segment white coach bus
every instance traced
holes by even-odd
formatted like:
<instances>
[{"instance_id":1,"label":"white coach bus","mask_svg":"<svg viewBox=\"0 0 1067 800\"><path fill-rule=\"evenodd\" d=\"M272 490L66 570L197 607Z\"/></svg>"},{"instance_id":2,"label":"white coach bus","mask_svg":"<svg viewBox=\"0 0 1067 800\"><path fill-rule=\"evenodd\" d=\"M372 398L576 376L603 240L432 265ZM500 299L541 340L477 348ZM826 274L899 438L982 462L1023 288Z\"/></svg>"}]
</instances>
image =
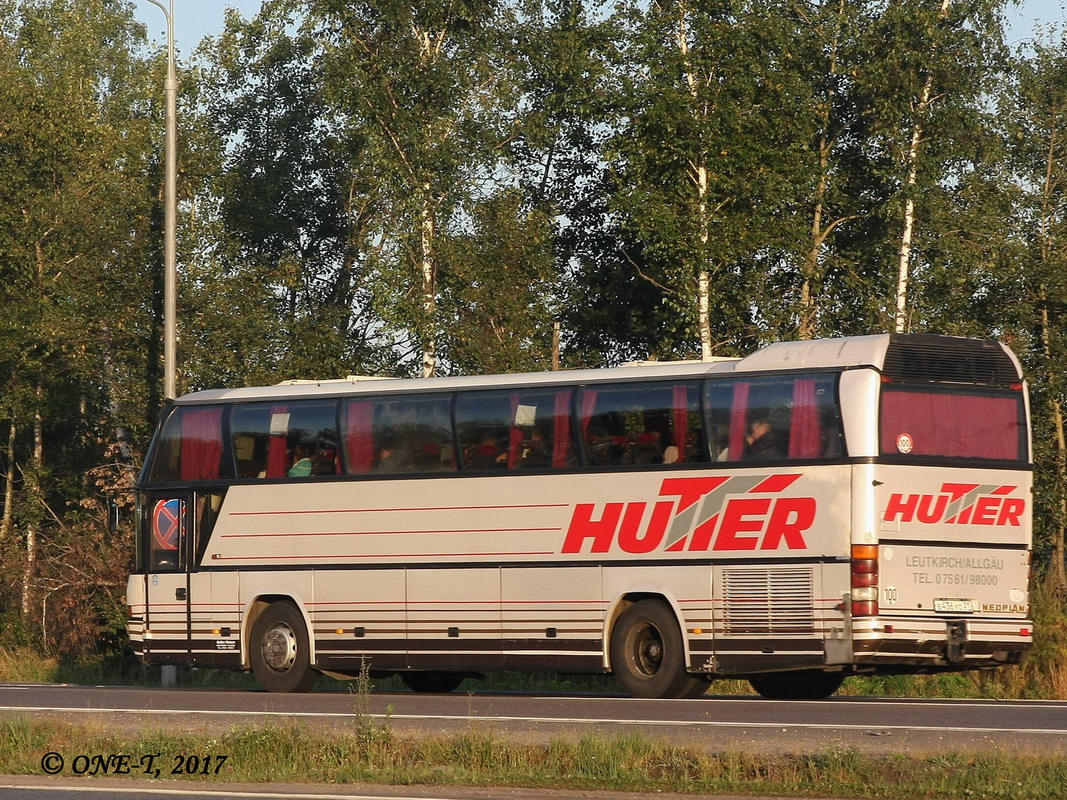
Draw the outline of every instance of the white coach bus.
<instances>
[{"instance_id":1,"label":"white coach bus","mask_svg":"<svg viewBox=\"0 0 1067 800\"><path fill-rule=\"evenodd\" d=\"M1027 397L1017 358L998 342L928 335L873 336L772 344L743 359L517 375L311 382L192 393L167 406L139 480L138 553L127 591L131 645L144 662L251 670L268 691L306 691L319 675L398 674L414 691L452 691L465 676L504 670L613 674L633 696L673 698L701 695L715 677L745 678L765 698L828 697L848 675L987 669L1018 662L1032 644L1028 583L1031 558L1031 466Z\"/></svg>"}]
</instances>

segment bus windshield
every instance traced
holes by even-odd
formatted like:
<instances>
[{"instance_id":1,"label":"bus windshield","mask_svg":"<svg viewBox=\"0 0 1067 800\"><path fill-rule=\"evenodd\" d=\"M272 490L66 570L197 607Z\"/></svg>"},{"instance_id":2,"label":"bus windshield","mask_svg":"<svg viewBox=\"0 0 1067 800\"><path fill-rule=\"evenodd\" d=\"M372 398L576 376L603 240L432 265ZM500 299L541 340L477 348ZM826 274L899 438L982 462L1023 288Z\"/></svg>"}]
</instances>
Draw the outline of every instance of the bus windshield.
<instances>
[{"instance_id":1,"label":"bus windshield","mask_svg":"<svg viewBox=\"0 0 1067 800\"><path fill-rule=\"evenodd\" d=\"M962 391L939 388L896 387L887 385L883 388L880 433L880 450L882 455L1011 461L1025 461L1027 457L1027 442L1022 392L988 391Z\"/></svg>"}]
</instances>

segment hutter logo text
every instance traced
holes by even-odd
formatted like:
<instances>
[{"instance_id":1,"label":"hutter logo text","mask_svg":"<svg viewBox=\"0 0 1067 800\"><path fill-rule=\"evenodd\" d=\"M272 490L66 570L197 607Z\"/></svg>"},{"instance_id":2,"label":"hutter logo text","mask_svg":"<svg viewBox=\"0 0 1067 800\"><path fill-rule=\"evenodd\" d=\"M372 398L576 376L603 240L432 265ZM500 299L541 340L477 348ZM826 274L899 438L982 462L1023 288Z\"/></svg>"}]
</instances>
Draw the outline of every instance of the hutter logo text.
<instances>
[{"instance_id":1,"label":"hutter logo text","mask_svg":"<svg viewBox=\"0 0 1067 800\"><path fill-rule=\"evenodd\" d=\"M654 502L619 502L576 504L562 548L563 553L605 553L615 547L627 553L765 550L801 550L806 548L804 534L814 522L817 508L815 497L781 496L801 475L758 475L663 479L659 495L667 499Z\"/></svg>"},{"instance_id":2,"label":"hutter logo text","mask_svg":"<svg viewBox=\"0 0 1067 800\"><path fill-rule=\"evenodd\" d=\"M933 524L961 524L1020 527L1026 508L1026 499L1010 496L1019 486L944 483L938 494L892 494L886 506L882 521Z\"/></svg>"}]
</instances>

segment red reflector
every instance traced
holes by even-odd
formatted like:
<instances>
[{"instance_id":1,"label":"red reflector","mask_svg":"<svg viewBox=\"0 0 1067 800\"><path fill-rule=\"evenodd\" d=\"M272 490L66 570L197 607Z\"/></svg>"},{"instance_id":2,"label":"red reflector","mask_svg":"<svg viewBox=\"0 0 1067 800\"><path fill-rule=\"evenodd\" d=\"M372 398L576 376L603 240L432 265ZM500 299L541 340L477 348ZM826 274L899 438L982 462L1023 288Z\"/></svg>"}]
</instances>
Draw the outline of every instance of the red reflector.
<instances>
[{"instance_id":1,"label":"red reflector","mask_svg":"<svg viewBox=\"0 0 1067 800\"><path fill-rule=\"evenodd\" d=\"M1029 629L1025 628L1021 628L1020 631L1020 636L1025 637L1029 637L1030 633Z\"/></svg>"},{"instance_id":2,"label":"red reflector","mask_svg":"<svg viewBox=\"0 0 1067 800\"><path fill-rule=\"evenodd\" d=\"M893 625L885 625L884 628L884 632L888 634L892 634L894 632L894 628Z\"/></svg>"},{"instance_id":3,"label":"red reflector","mask_svg":"<svg viewBox=\"0 0 1067 800\"><path fill-rule=\"evenodd\" d=\"M853 573L865 573L878 574L878 564L877 560L864 559L866 560L853 560L851 569Z\"/></svg>"},{"instance_id":4,"label":"red reflector","mask_svg":"<svg viewBox=\"0 0 1067 800\"><path fill-rule=\"evenodd\" d=\"M878 574L862 573L858 573L854 572L851 576L851 587L867 587L876 586L878 582Z\"/></svg>"},{"instance_id":5,"label":"red reflector","mask_svg":"<svg viewBox=\"0 0 1067 800\"><path fill-rule=\"evenodd\" d=\"M851 604L851 612L853 617L862 616L876 616L879 610L877 601L853 601Z\"/></svg>"},{"instance_id":6,"label":"red reflector","mask_svg":"<svg viewBox=\"0 0 1067 800\"><path fill-rule=\"evenodd\" d=\"M1010 389L1016 391L1020 391L1024 388L1022 383L1010 383Z\"/></svg>"}]
</instances>

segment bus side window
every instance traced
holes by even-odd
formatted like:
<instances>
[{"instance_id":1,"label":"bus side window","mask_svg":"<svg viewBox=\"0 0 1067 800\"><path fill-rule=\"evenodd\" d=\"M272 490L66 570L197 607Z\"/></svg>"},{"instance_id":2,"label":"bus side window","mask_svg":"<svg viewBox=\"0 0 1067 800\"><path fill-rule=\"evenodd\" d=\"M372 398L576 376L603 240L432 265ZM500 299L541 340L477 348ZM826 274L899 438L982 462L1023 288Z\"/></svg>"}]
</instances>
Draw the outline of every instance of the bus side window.
<instances>
[{"instance_id":1,"label":"bus side window","mask_svg":"<svg viewBox=\"0 0 1067 800\"><path fill-rule=\"evenodd\" d=\"M714 446L716 460L727 462L752 461L798 461L838 457L842 451L840 417L835 394L836 377L832 375L816 375L795 378L729 379L708 381L705 394L710 436Z\"/></svg>"},{"instance_id":2,"label":"bus side window","mask_svg":"<svg viewBox=\"0 0 1067 800\"><path fill-rule=\"evenodd\" d=\"M343 440L348 459L347 466L349 474L366 474L370 472L384 474L430 473L455 470L450 417L452 400L450 394L389 400L382 398L351 400L341 412L344 425Z\"/></svg>"},{"instance_id":3,"label":"bus side window","mask_svg":"<svg viewBox=\"0 0 1067 800\"><path fill-rule=\"evenodd\" d=\"M288 412L288 429L286 433L289 450L287 473L289 477L300 477L332 475L337 471L336 463L338 450L337 409L335 402L325 401L294 402Z\"/></svg>"},{"instance_id":4,"label":"bus side window","mask_svg":"<svg viewBox=\"0 0 1067 800\"><path fill-rule=\"evenodd\" d=\"M231 416L231 439L238 478L282 477L285 443L284 439L288 421L281 423L282 415L287 413L287 407L279 404L244 404L234 406ZM277 474L270 474L272 464Z\"/></svg>"},{"instance_id":5,"label":"bus side window","mask_svg":"<svg viewBox=\"0 0 1067 800\"><path fill-rule=\"evenodd\" d=\"M223 422L225 409L220 406L188 406L175 409L166 420L158 442L154 450L150 481L185 481L214 480L229 477L229 459L223 459L226 449L223 445Z\"/></svg>"},{"instance_id":6,"label":"bus side window","mask_svg":"<svg viewBox=\"0 0 1067 800\"><path fill-rule=\"evenodd\" d=\"M676 465L706 462L709 457L699 408L700 394L699 384L657 382L637 385L587 387L581 391L579 399L579 424L586 462L589 466L643 465Z\"/></svg>"},{"instance_id":7,"label":"bus side window","mask_svg":"<svg viewBox=\"0 0 1067 800\"><path fill-rule=\"evenodd\" d=\"M478 471L506 468L510 409L508 394L482 392L460 395L457 400L456 416L457 432L462 458L462 469Z\"/></svg>"},{"instance_id":8,"label":"bus side window","mask_svg":"<svg viewBox=\"0 0 1067 800\"><path fill-rule=\"evenodd\" d=\"M460 395L457 402L457 430L463 456L463 467L468 470L525 469L558 469L575 465L575 453L572 441L571 401L574 391L569 387L544 389L516 390L505 392L480 392Z\"/></svg>"}]
</instances>

